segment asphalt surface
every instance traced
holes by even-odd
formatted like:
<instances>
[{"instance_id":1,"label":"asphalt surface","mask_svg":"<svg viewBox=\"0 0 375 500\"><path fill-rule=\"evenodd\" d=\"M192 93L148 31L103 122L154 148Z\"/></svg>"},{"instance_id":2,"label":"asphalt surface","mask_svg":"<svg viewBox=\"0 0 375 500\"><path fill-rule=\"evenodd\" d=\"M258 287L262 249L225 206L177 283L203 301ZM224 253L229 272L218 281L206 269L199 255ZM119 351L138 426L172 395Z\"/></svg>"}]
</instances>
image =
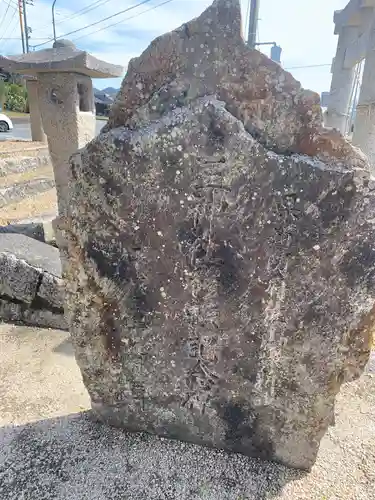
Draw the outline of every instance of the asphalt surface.
<instances>
[{"instance_id":1,"label":"asphalt surface","mask_svg":"<svg viewBox=\"0 0 375 500\"><path fill-rule=\"evenodd\" d=\"M6 133L0 133L0 141L13 140L31 140L31 133L30 124L28 119L20 118L11 119L15 128L11 131ZM106 121L104 120L96 120L96 133L98 134L103 126L105 125Z\"/></svg>"}]
</instances>

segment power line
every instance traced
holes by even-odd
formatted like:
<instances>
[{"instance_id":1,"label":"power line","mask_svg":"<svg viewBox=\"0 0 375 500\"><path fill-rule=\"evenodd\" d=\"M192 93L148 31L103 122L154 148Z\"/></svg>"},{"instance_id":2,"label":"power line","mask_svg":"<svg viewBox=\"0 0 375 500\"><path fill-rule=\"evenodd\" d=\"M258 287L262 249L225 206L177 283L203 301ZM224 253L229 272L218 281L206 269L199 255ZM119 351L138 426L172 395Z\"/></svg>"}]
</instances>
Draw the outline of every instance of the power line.
<instances>
[{"instance_id":1,"label":"power line","mask_svg":"<svg viewBox=\"0 0 375 500\"><path fill-rule=\"evenodd\" d=\"M9 38L6 38L5 36L9 30L12 32L15 30L17 22L17 11L16 9L13 13L13 16L10 21L7 27L4 32L4 37L3 35L2 39L4 42L2 46L3 53L5 48L9 42ZM20 41L20 37L18 37L14 39ZM12 26L12 23L14 21L16 22L14 22Z\"/></svg>"},{"instance_id":2,"label":"power line","mask_svg":"<svg viewBox=\"0 0 375 500\"><path fill-rule=\"evenodd\" d=\"M11 4L11 0L9 0L8 3L5 13L1 21L0 22L0 29L3 24L5 20L9 10L11 6L15 9L16 12L16 7L13 7L15 6ZM0 36L0 40L4 37Z\"/></svg>"},{"instance_id":3,"label":"power line","mask_svg":"<svg viewBox=\"0 0 375 500\"><path fill-rule=\"evenodd\" d=\"M59 37L60 39L70 35L81 31L93 26L95 26L99 24L131 10L133 10L138 7L145 4L150 2L152 0L143 0L137 4L127 8L114 14L96 22L90 24L82 28L80 28L64 34ZM47 44L54 40L53 38L52 38L40 44L35 45L34 48Z\"/></svg>"},{"instance_id":4,"label":"power line","mask_svg":"<svg viewBox=\"0 0 375 500\"><path fill-rule=\"evenodd\" d=\"M308 68L312 68L323 67L332 66L332 63L326 63L328 64L323 64L309 65L299 66L284 68L286 70L303 69Z\"/></svg>"},{"instance_id":5,"label":"power line","mask_svg":"<svg viewBox=\"0 0 375 500\"><path fill-rule=\"evenodd\" d=\"M107 3L112 0L97 0L97 1L90 5L63 18L57 21L55 24L61 24L67 21L83 15ZM50 28L51 27L50 23L48 24L36 29L38 30L35 31L41 31L46 28Z\"/></svg>"},{"instance_id":6,"label":"power line","mask_svg":"<svg viewBox=\"0 0 375 500\"><path fill-rule=\"evenodd\" d=\"M20 40L20 37L0 37L0 39L7 40ZM34 40L45 40L45 37L37 37L35 38L33 37Z\"/></svg>"},{"instance_id":7,"label":"power line","mask_svg":"<svg viewBox=\"0 0 375 500\"><path fill-rule=\"evenodd\" d=\"M167 0L159 4L154 6L139 13L129 17L124 18L117 22L101 28L92 32L85 34L73 39L73 41L75 41L85 37L90 36L99 32L118 25L123 23L124 22L135 18L140 16L140 15L144 14L171 2L175 0Z\"/></svg>"}]
</instances>

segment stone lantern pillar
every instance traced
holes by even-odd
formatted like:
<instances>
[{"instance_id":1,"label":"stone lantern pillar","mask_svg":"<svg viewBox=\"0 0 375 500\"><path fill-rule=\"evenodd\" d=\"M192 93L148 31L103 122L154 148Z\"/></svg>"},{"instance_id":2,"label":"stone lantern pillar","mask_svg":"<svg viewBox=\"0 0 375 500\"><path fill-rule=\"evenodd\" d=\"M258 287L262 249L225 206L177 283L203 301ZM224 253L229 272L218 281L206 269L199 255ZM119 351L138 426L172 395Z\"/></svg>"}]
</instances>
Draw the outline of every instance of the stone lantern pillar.
<instances>
[{"instance_id":1,"label":"stone lantern pillar","mask_svg":"<svg viewBox=\"0 0 375 500\"><path fill-rule=\"evenodd\" d=\"M53 48L5 58L1 58L1 64L14 72L37 77L34 81L29 80L28 87L32 97L31 113L32 129L36 135L41 134L43 128L47 137L50 156L53 166L57 193L59 216L63 217L67 214L66 197L70 176L69 157L88 143L95 135L96 120L92 78L107 78L118 77L123 74L123 68L97 59L84 51L77 49L73 43L67 40L59 40L54 43ZM42 123L38 122L39 115Z\"/></svg>"},{"instance_id":2,"label":"stone lantern pillar","mask_svg":"<svg viewBox=\"0 0 375 500\"><path fill-rule=\"evenodd\" d=\"M375 77L375 21L372 27L366 54L360 93L356 111L356 117L354 127L353 140L353 144L361 148L368 157L372 166L375 166Z\"/></svg>"},{"instance_id":3,"label":"stone lantern pillar","mask_svg":"<svg viewBox=\"0 0 375 500\"><path fill-rule=\"evenodd\" d=\"M47 138L43 126L39 103L38 90L38 81L34 78L30 77L26 77L26 85L28 96L30 116L30 124L32 141L47 143Z\"/></svg>"},{"instance_id":4,"label":"stone lantern pillar","mask_svg":"<svg viewBox=\"0 0 375 500\"><path fill-rule=\"evenodd\" d=\"M354 26L345 26L340 29L337 47L337 51L332 66L332 76L329 100L326 115L326 126L335 128L345 135L349 117L349 108L355 74L355 68L351 66L347 67L345 63L346 47L358 37L358 29Z\"/></svg>"}]
</instances>

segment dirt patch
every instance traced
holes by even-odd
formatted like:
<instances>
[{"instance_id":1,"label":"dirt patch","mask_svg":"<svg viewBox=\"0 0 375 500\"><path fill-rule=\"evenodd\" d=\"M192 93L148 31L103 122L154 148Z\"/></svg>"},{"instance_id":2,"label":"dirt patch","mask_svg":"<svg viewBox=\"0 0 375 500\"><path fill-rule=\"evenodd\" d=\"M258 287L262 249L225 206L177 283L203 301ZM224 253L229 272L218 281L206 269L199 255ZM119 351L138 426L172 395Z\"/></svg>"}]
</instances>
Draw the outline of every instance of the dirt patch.
<instances>
[{"instance_id":1,"label":"dirt patch","mask_svg":"<svg viewBox=\"0 0 375 500\"><path fill-rule=\"evenodd\" d=\"M48 151L48 145L44 143L40 142L25 141L19 140L10 140L8 141L0 141L0 158L3 158L15 156L35 156L41 151Z\"/></svg>"},{"instance_id":2,"label":"dirt patch","mask_svg":"<svg viewBox=\"0 0 375 500\"><path fill-rule=\"evenodd\" d=\"M54 188L47 191L30 197L19 202L12 203L0 209L0 225L4 225L20 221L38 219L44 218L50 216L51 220L57 215L57 197L55 188Z\"/></svg>"},{"instance_id":3,"label":"dirt patch","mask_svg":"<svg viewBox=\"0 0 375 500\"><path fill-rule=\"evenodd\" d=\"M9 186L23 182L32 181L30 180L41 178L53 179L54 176L52 166L50 165L45 165L40 168L29 170L22 172L11 174L0 178L0 187Z\"/></svg>"}]
</instances>

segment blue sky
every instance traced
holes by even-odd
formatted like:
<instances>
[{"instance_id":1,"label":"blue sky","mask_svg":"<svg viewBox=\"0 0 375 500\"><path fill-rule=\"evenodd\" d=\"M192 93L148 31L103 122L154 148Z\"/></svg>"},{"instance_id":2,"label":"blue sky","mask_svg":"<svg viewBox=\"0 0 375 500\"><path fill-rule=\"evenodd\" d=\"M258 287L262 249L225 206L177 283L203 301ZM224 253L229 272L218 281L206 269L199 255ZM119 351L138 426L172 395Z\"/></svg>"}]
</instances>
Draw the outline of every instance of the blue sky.
<instances>
[{"instance_id":1,"label":"blue sky","mask_svg":"<svg viewBox=\"0 0 375 500\"><path fill-rule=\"evenodd\" d=\"M152 0L146 4L92 27L81 29L140 2L142 0L56 0L56 28L58 37L75 30L82 30L67 37L75 42L78 47L89 51L98 57L125 67L131 58L140 54L156 36L173 29L199 14L210 4L212 0L174 0L153 10L148 10L166 0ZM333 33L333 11L345 7L347 0L270 0L260 0L259 42L275 41L283 48L282 63L286 69L304 66L325 64L326 66L290 70L303 86L319 92L329 90L330 80L330 65L336 49L337 38ZM0 54L18 54L22 50L19 35L20 30L17 12L15 8L17 0L0 0ZM52 37L51 10L52 0L34 0L34 6L28 6L28 25L33 29L30 42L32 46L48 41ZM119 87L121 80L95 80L95 86L99 88L110 86ZM242 0L243 18L245 18L248 0ZM52 46L50 41L43 48ZM261 50L268 54L268 47ZM107 27L115 23L120 23L115 26ZM5 17L9 2L10 6Z\"/></svg>"}]
</instances>

